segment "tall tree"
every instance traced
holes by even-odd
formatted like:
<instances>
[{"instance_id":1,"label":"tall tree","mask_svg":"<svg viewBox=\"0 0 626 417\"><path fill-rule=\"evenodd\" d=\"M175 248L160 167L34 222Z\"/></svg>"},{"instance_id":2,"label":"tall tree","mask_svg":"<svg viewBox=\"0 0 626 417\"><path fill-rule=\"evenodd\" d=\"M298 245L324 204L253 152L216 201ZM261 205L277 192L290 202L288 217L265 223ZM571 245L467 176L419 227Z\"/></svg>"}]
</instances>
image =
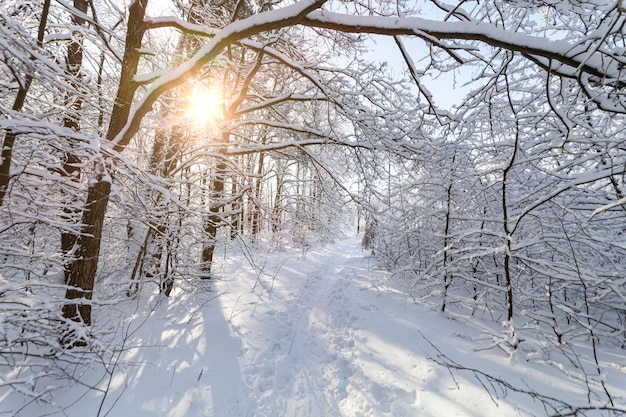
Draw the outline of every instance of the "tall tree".
<instances>
[{"instance_id":1,"label":"tall tree","mask_svg":"<svg viewBox=\"0 0 626 417\"><path fill-rule=\"evenodd\" d=\"M67 267L67 282L69 286L66 292L67 304L63 306L63 317L91 325L91 303L100 250L103 223L106 209L111 189L111 179L107 164L108 157L104 156L94 164L95 177L89 186L85 207L83 211L81 222L84 226L76 242L76 258ZM147 28L144 19L147 4L147 0L137 0L131 4L129 10L125 48L117 93L110 119L106 139L111 141L123 129L130 113L134 95L138 85L133 79L136 73L141 53L141 48L143 36Z\"/></svg>"},{"instance_id":2,"label":"tall tree","mask_svg":"<svg viewBox=\"0 0 626 417\"><path fill-rule=\"evenodd\" d=\"M87 22L85 17L90 3L86 0L73 0L74 9L71 20L74 28L71 39L67 48L66 70L70 75L78 80L82 78L81 72L83 63L83 46L84 33L81 32ZM80 130L80 113L82 106L82 99L80 95L68 95L65 100L66 113L63 118L63 127L77 131ZM70 149L65 154L64 161L60 172L62 176L66 176L72 181L77 182L80 169L78 165L80 161L79 157ZM70 256L77 237L73 230L64 230L61 234L61 252L66 257ZM72 221L79 214L74 205L67 201L63 211L67 220ZM70 277L66 268L65 275L65 282L69 283ZM72 84L78 92L81 88L80 83ZM67 195L66 199L71 200L71 195Z\"/></svg>"}]
</instances>

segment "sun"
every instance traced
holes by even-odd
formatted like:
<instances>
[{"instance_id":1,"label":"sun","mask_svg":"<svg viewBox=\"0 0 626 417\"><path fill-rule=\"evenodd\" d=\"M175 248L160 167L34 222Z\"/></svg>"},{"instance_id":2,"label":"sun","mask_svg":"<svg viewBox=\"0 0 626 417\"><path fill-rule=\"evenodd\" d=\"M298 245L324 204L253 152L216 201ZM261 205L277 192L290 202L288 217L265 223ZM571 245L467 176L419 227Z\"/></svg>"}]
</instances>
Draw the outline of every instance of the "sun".
<instances>
[{"instance_id":1,"label":"sun","mask_svg":"<svg viewBox=\"0 0 626 417\"><path fill-rule=\"evenodd\" d=\"M223 117L223 97L219 90L215 88L205 86L201 84L196 84L186 98L185 113L185 118L189 120L196 126L205 127L209 125L214 124Z\"/></svg>"}]
</instances>

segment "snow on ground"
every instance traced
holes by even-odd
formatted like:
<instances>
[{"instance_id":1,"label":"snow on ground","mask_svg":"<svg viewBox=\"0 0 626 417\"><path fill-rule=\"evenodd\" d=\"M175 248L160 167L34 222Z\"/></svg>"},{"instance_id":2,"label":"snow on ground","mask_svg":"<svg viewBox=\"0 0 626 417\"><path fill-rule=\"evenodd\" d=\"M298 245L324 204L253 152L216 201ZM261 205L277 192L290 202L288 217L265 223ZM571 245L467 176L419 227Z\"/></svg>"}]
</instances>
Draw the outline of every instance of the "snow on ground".
<instances>
[{"instance_id":1,"label":"snow on ground","mask_svg":"<svg viewBox=\"0 0 626 417\"><path fill-rule=\"evenodd\" d=\"M540 403L468 371L450 371L433 360L463 365L502 379L516 387L535 391L571 403L585 405L587 390L567 367L540 366L541 360L527 361L528 355L507 355L497 348L476 351L477 347L490 345L484 334L501 331L497 326L448 313L437 312L433 307L415 304L402 293L385 285L387 274L375 268L375 260L362 250L357 236L317 249L253 255L261 269L253 268L242 256L222 258L217 279L209 286L183 285L168 299L143 300L144 310L131 301L120 307L119 315L135 317L128 328L123 328L128 336L117 362L108 367L110 374L85 373L83 378L103 390L98 392L75 386L54 398L61 407L69 406L62 415L48 406L28 405L19 416L61 415L78 416L100 416L226 417L407 416L540 416L554 414ZM612 357L607 354L602 358L612 365L606 377L617 405L626 405L626 366L619 350ZM19 407L14 397L0 397L0 417ZM98 311L100 325L118 326L111 312ZM589 356L581 355L581 366L588 366Z\"/></svg>"}]
</instances>

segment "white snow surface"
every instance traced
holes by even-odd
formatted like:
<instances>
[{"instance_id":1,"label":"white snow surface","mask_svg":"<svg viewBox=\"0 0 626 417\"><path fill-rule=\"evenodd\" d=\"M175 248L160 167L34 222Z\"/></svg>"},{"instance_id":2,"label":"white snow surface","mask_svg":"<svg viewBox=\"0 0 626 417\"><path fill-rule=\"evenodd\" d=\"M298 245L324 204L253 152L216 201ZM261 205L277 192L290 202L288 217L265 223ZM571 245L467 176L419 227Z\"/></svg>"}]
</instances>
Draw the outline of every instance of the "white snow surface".
<instances>
[{"instance_id":1,"label":"white snow surface","mask_svg":"<svg viewBox=\"0 0 626 417\"><path fill-rule=\"evenodd\" d=\"M80 379L101 389L100 393L74 384L56 394L55 402L66 410L58 413L52 406L33 403L23 408L16 397L0 393L0 417L21 408L20 416L41 416L46 415L132 417L154 416L173 417L194 416L221 417L334 416L481 416L486 417L553 415L541 403L466 371L450 371L434 362L446 357L458 364L501 378L514 387L536 391L572 404L585 405L587 393L582 382L574 376L571 363L559 367L557 357L545 358L541 351L521 349L510 357L498 348L487 348L494 340L487 335L503 332L497 324L457 313L440 313L434 305L418 304L388 283L388 274L376 267L375 259L362 250L357 236L306 251L288 250L272 254L253 254L262 271L261 275L241 256L224 256L218 265L217 278L209 284L180 284L170 299L155 297L125 302L114 311L98 309L94 326L128 326L126 341L109 376L94 368L82 374ZM618 406L626 403L626 368L622 349L603 351L604 377ZM579 356L582 366L591 366L591 353L583 350ZM115 317L132 317L124 321Z\"/></svg>"}]
</instances>

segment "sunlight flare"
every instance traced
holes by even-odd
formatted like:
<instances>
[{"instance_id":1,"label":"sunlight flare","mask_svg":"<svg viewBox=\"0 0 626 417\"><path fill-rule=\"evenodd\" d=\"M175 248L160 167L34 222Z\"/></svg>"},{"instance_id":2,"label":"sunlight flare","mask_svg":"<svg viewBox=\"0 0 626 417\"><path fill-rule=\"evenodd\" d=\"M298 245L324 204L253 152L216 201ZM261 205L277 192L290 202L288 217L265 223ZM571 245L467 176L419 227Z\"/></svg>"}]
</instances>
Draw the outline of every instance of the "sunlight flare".
<instances>
[{"instance_id":1,"label":"sunlight flare","mask_svg":"<svg viewBox=\"0 0 626 417\"><path fill-rule=\"evenodd\" d=\"M187 97L185 109L185 118L189 120L196 126L205 127L214 124L223 117L223 97L220 91L216 88L208 87L201 84L196 84Z\"/></svg>"}]
</instances>

